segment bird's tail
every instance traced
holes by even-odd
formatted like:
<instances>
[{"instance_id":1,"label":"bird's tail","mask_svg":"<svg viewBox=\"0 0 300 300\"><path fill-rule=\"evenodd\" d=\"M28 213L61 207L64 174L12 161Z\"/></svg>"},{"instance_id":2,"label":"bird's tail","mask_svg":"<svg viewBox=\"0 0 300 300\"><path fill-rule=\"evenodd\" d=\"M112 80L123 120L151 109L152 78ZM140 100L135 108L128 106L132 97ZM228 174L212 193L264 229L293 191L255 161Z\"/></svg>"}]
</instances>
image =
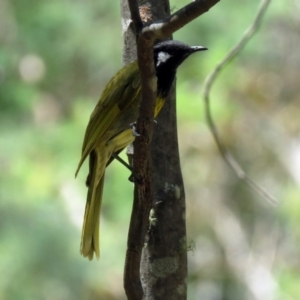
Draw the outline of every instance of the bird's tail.
<instances>
[{"instance_id":1,"label":"bird's tail","mask_svg":"<svg viewBox=\"0 0 300 300\"><path fill-rule=\"evenodd\" d=\"M100 214L103 190L105 170L99 170L99 157L94 152L89 159L93 160L90 164L90 169L88 187L88 192L86 205L83 225L81 241L81 248L80 250L82 255L89 258L89 260L93 260L94 252L98 260L100 256L99 240L99 236ZM99 181L99 176L97 172L101 177ZM105 163L104 166L105 169Z\"/></svg>"}]
</instances>

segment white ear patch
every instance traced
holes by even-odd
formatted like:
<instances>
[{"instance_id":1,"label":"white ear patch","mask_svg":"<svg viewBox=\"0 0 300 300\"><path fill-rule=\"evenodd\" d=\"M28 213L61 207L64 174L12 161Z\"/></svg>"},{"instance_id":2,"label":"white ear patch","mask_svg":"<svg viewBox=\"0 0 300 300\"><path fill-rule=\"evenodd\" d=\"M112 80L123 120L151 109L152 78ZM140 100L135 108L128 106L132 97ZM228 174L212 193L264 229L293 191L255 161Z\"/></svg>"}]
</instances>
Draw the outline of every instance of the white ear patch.
<instances>
[{"instance_id":1,"label":"white ear patch","mask_svg":"<svg viewBox=\"0 0 300 300\"><path fill-rule=\"evenodd\" d=\"M171 56L170 54L166 52L161 51L158 53L157 64L156 66L158 66L163 63L167 61Z\"/></svg>"}]
</instances>

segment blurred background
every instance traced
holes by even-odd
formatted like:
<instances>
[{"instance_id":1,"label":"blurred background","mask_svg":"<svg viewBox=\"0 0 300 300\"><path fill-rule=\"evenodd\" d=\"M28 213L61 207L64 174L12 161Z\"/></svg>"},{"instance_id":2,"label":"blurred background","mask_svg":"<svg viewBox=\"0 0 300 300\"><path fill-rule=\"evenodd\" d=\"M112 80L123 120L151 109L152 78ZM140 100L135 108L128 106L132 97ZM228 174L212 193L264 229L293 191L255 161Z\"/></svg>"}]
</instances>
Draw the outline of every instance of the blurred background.
<instances>
[{"instance_id":1,"label":"blurred background","mask_svg":"<svg viewBox=\"0 0 300 300\"><path fill-rule=\"evenodd\" d=\"M119 1L0 0L0 254L0 300L53 299L59 300L76 299L125 299L122 278L128 226L132 202L132 185L127 179L130 173L118 163L111 164L107 172L101 221L101 260L89 262L80 255L79 248L86 195L85 179L87 174L86 163L75 181L74 174L79 160L84 132L91 112L105 84L121 66L122 39ZM259 1L230 0L221 2L204 15L175 34L175 38L189 44L208 46L209 51L190 57L178 71L178 122L181 160L186 192L189 257L188 299L223 300L298 299L300 292L300 109L300 3L296 0L272 2L260 30L237 58L223 71L213 87L211 97L213 114L222 138L249 175L280 202L275 208L238 180L222 159L206 125L203 110L202 88L205 77L239 39L254 17ZM173 11L179 8L187 1L177 0L171 3Z\"/></svg>"}]
</instances>

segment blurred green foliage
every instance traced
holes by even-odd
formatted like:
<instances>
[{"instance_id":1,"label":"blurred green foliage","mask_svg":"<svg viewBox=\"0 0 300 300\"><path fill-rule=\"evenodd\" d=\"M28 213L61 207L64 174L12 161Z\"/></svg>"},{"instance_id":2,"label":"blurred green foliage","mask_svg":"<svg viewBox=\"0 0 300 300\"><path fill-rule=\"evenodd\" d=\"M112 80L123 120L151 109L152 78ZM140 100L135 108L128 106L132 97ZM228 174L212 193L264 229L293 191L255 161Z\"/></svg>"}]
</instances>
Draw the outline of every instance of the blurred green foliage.
<instances>
[{"instance_id":1,"label":"blurred green foliage","mask_svg":"<svg viewBox=\"0 0 300 300\"><path fill-rule=\"evenodd\" d=\"M130 173L116 162L107 170L101 226L101 261L88 262L79 255L79 245L86 193L84 183L87 172L86 164L75 181L74 174L80 155L81 145L88 118L106 82L121 66L122 39L119 1L41 1L1 0L0 5L0 203L0 300L31 299L125 299L122 284L122 277L127 233L132 201L132 185L127 179ZM178 71L178 120L182 167L186 189L188 238L191 250L189 254L189 299L239 300L256 299L297 299L299 294L300 264L300 212L299 189L300 178L299 129L300 24L298 18L300 7L296 1L282 2L273 0L261 29L244 50L222 73L215 84L211 95L213 113L221 135L232 152L249 174L281 202L277 209L270 206L240 182L222 160L205 123L201 94L204 78L239 39L252 20L259 1L222 1L207 13L175 34L175 38L190 44L206 45L211 51L191 57ZM185 4L178 0L171 4L174 11Z\"/></svg>"}]
</instances>

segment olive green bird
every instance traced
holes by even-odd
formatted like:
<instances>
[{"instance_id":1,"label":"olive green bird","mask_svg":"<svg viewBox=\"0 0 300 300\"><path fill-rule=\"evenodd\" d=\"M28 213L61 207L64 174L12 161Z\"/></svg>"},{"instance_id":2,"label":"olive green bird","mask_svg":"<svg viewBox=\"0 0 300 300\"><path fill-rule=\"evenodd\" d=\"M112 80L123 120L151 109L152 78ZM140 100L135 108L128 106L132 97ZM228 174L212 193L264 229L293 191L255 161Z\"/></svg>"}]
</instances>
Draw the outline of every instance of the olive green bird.
<instances>
[{"instance_id":1,"label":"olive green bird","mask_svg":"<svg viewBox=\"0 0 300 300\"><path fill-rule=\"evenodd\" d=\"M103 190L105 171L106 168L118 153L135 140L135 137L130 126L133 123L137 120L141 95L141 87L139 69L136 61L125 66L120 70L116 74L107 84L91 116L88 124L86 130L82 148L82 155L75 176L77 176L80 168L88 155L89 157L89 172L86 183L88 187L88 191L82 232L81 245L81 254L91 260L95 254L98 259L100 255L99 240L99 231L100 213ZM157 82L157 95L156 99L154 117L159 113L167 97L176 74L177 67L190 55L195 52L200 51L207 50L207 48L200 46L189 46L177 41L164 41L154 46L154 61L156 70Z\"/></svg>"}]
</instances>

